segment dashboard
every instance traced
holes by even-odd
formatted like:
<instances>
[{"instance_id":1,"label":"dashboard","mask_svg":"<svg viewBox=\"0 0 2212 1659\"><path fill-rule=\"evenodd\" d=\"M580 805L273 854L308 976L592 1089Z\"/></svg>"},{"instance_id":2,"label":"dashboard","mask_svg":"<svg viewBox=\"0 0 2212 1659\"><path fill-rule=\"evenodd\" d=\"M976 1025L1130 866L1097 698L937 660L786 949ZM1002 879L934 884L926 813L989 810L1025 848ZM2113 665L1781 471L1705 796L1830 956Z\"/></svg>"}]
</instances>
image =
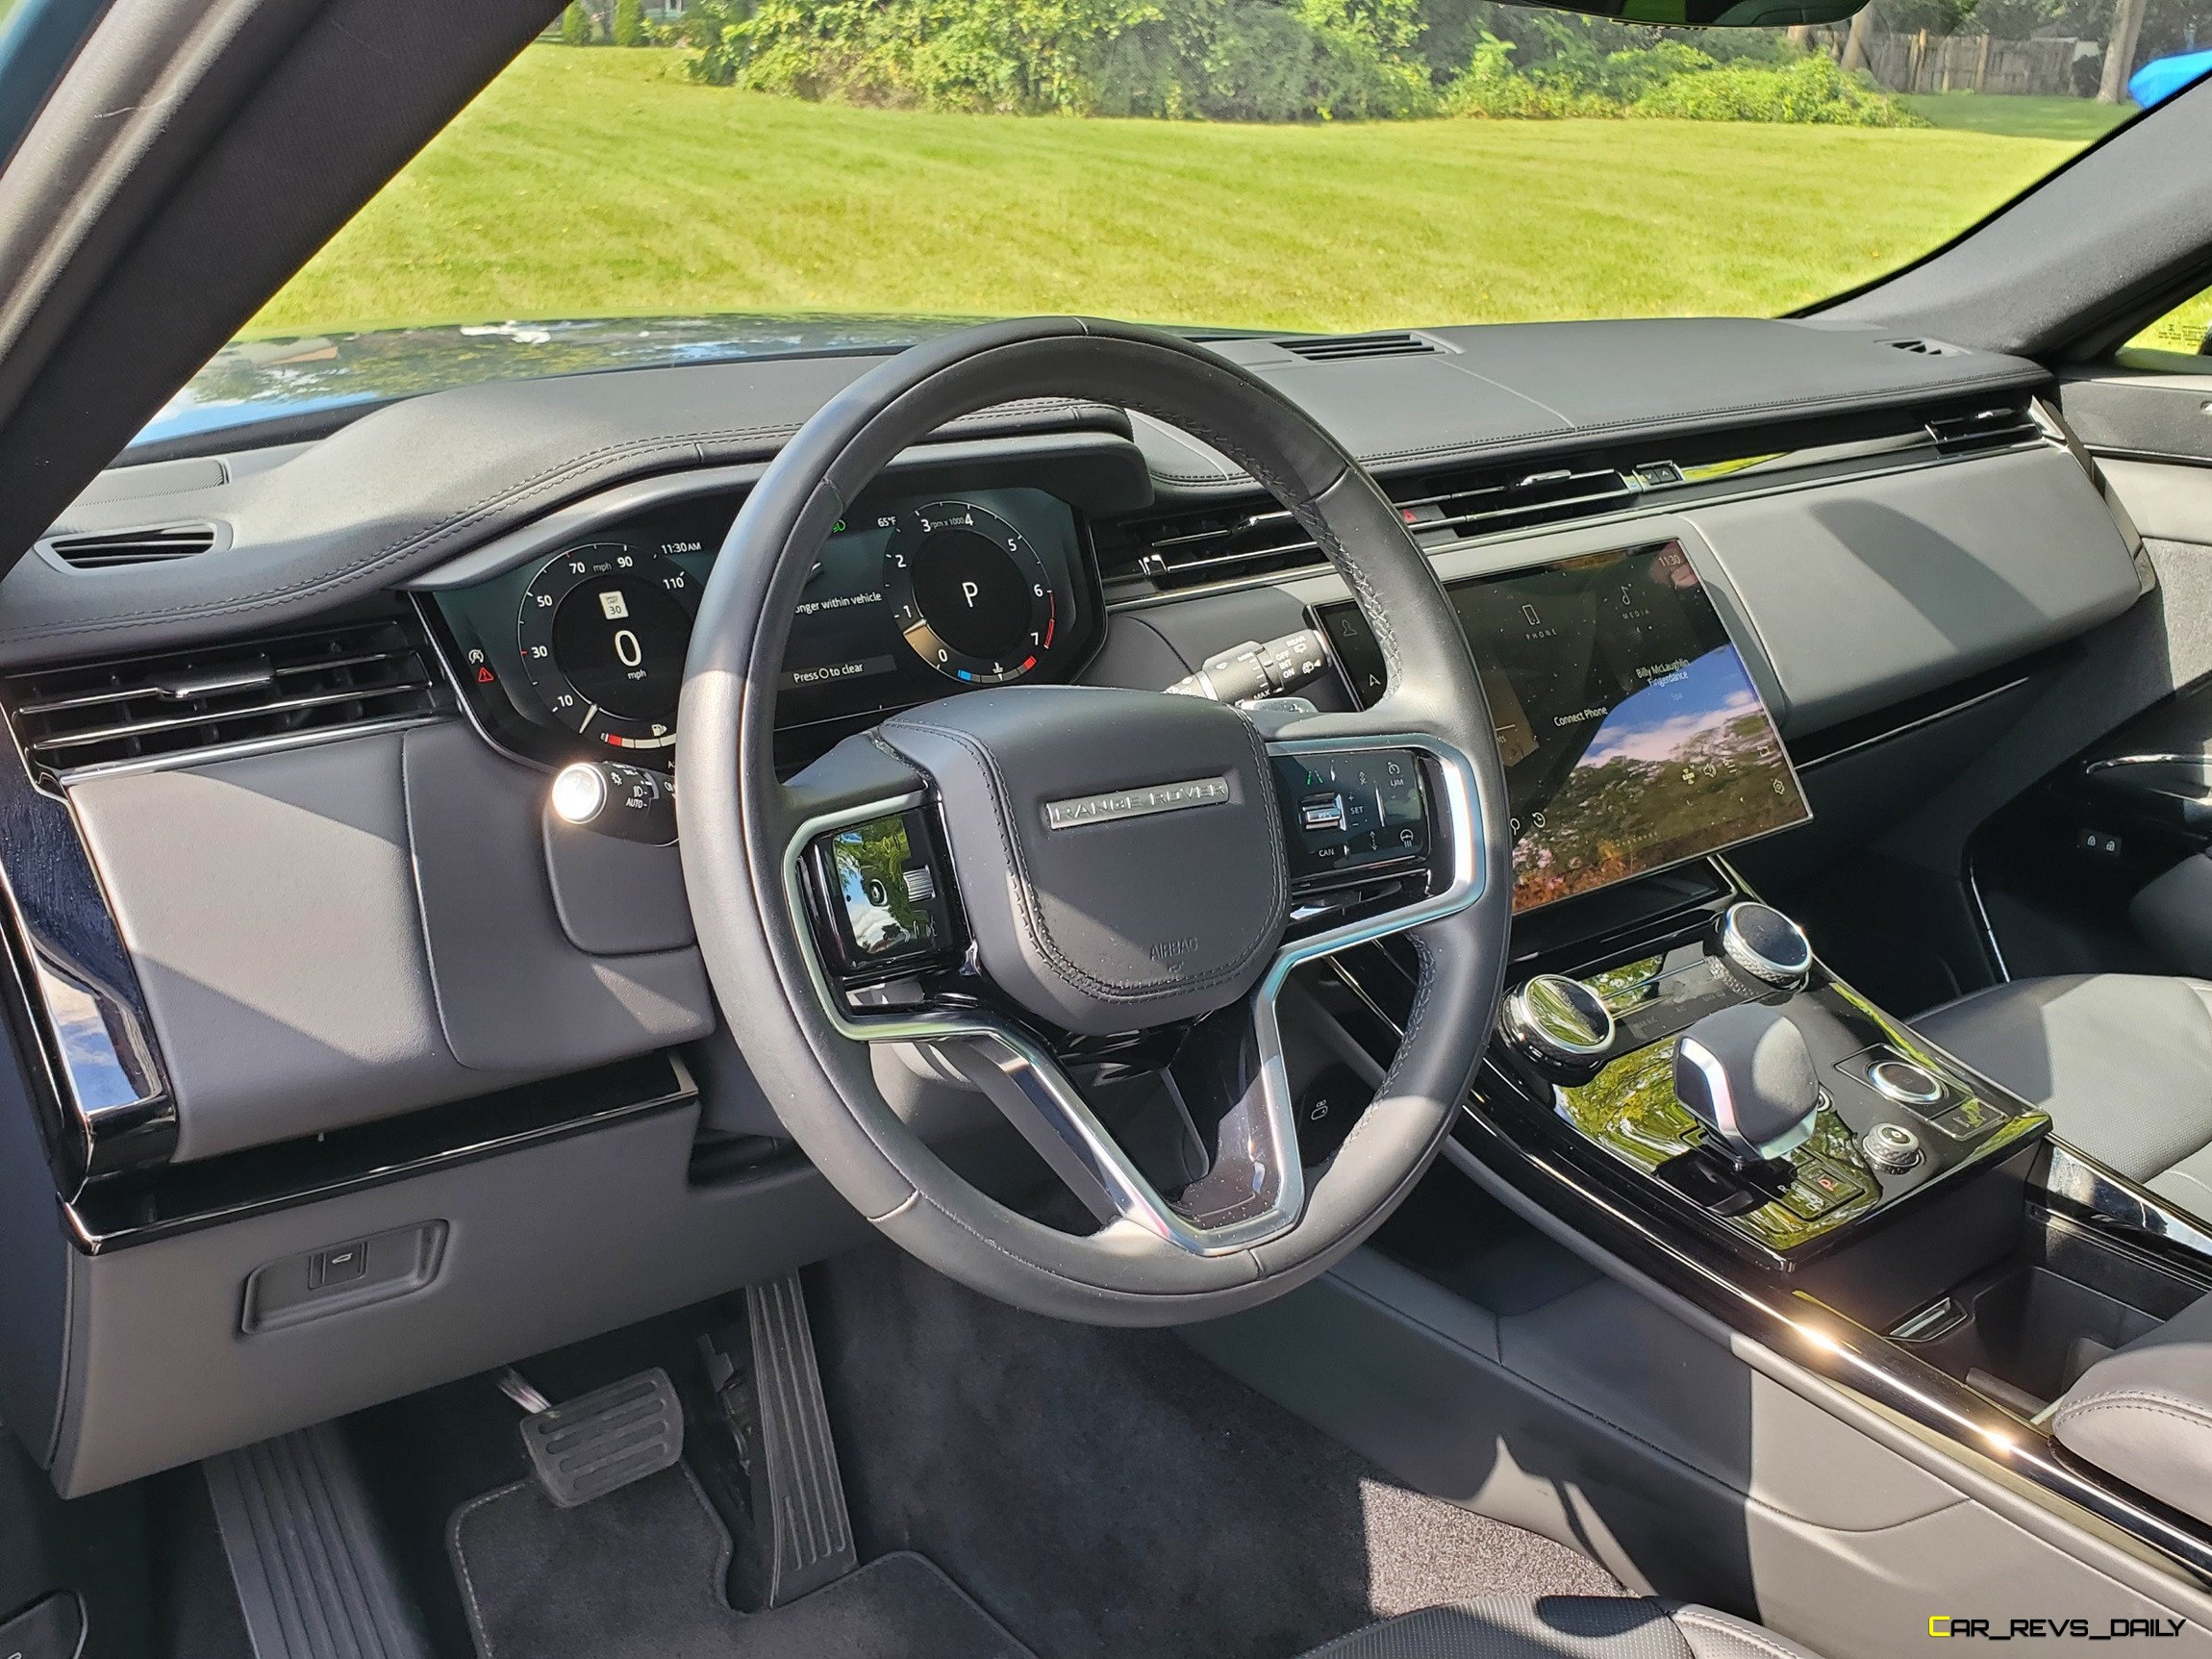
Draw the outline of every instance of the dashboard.
<instances>
[{"instance_id":1,"label":"dashboard","mask_svg":"<svg viewBox=\"0 0 2212 1659\"><path fill-rule=\"evenodd\" d=\"M797 602L778 689L780 757L792 767L884 716L963 689L1075 678L1098 646L1104 617L1096 567L1071 505L1042 489L1017 487L864 498L832 531ZM479 727L505 749L541 762L609 753L636 765L666 767L673 758L678 696L698 593L741 504L727 495L661 506L430 601L434 631Z\"/></svg>"},{"instance_id":2,"label":"dashboard","mask_svg":"<svg viewBox=\"0 0 2212 1659\"><path fill-rule=\"evenodd\" d=\"M84 1493L766 1279L842 1247L866 1225L788 1148L772 1079L749 1073L709 990L675 847L562 828L547 811L547 772L580 756L666 769L696 600L743 499L791 434L872 362L862 355L578 375L395 402L320 438L113 468L5 578L0 669L21 765L0 770L0 846L55 1161L33 1171L72 1233L0 1286L0 1343L46 1342L0 1416L46 1436L61 1489ZM2036 364L1983 352L1915 353L1877 330L1786 322L1667 320L1424 331L1316 359L1259 338L1214 345L1308 409L1390 493L1453 600L1486 681L1508 764L1518 940L1551 938L1592 912L1664 900L1670 865L1759 836L1772 857L1834 858L1911 820L1917 856L1958 867L1959 838L1927 814L2071 643L2138 608L2146 568L2079 462L2028 417L2049 379ZM1049 682L1160 689L1245 643L1320 629L1337 671L1302 689L1326 709L1366 700L1375 666L1344 581L1255 482L1207 447L1119 409L1048 399L968 417L894 462L826 544L797 601L779 684L779 762L792 770L889 713L970 688ZM1421 862L1416 776L1381 753L1277 779L1303 884L1396 879ZM828 847L812 877L833 900L842 969L869 974L958 937L944 886L914 885L928 823ZM391 1274L259 1314L248 1286L308 1288L319 1253L364 1242ZM940 1144L978 1126L916 1083L916 1133ZM2057 725L2001 764L2039 776L2081 741Z\"/></svg>"}]
</instances>

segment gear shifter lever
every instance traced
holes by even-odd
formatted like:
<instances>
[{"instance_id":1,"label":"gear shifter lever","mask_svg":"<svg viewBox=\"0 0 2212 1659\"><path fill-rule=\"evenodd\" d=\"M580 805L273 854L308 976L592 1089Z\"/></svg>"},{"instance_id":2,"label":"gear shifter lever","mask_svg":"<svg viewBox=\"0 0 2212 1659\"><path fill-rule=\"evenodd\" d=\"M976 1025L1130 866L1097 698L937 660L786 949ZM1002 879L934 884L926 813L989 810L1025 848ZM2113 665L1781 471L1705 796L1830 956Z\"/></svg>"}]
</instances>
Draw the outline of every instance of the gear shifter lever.
<instances>
[{"instance_id":1,"label":"gear shifter lever","mask_svg":"<svg viewBox=\"0 0 2212 1659\"><path fill-rule=\"evenodd\" d=\"M1740 1162L1774 1160L1809 1139L1822 1096L1816 1068L1804 1036L1787 1015L1766 1004L1747 1003L1711 1014L1697 1021L1675 1041L1673 1086L1680 1103L1715 1131L1722 1147Z\"/></svg>"}]
</instances>

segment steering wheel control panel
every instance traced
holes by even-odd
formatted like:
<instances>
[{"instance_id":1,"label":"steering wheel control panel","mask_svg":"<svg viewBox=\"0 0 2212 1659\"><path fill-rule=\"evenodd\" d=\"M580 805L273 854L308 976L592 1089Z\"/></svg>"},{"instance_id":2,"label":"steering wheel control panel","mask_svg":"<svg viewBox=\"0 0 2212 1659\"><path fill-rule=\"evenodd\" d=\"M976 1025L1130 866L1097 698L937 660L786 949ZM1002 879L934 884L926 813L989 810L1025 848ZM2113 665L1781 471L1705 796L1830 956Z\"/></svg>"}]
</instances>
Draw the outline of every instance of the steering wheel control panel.
<instances>
[{"instance_id":1,"label":"steering wheel control panel","mask_svg":"<svg viewBox=\"0 0 2212 1659\"><path fill-rule=\"evenodd\" d=\"M1430 852L1427 792L1420 757L1410 749L1376 749L1273 755L1272 759L1294 893L1331 888L1399 870L1425 867Z\"/></svg>"},{"instance_id":2,"label":"steering wheel control panel","mask_svg":"<svg viewBox=\"0 0 2212 1659\"><path fill-rule=\"evenodd\" d=\"M1075 677L1104 634L1097 576L1082 527L1066 502L1033 489L1006 489L863 501L828 536L796 603L778 688L778 727L795 763L893 712L965 689ZM427 607L436 637L477 725L510 751L551 764L614 750L632 763L666 768L676 742L677 704L698 594L742 501L727 493L657 509L468 588L443 591Z\"/></svg>"},{"instance_id":3,"label":"steering wheel control panel","mask_svg":"<svg viewBox=\"0 0 2212 1659\"><path fill-rule=\"evenodd\" d=\"M1654 1182L1772 1266L1820 1254L1854 1223L1919 1190L1987 1163L2040 1132L2049 1119L1978 1084L1818 965L1797 925L1769 906L1744 900L1630 960L1530 977L1508 993L1484 1094L1491 1105L1518 1104L1520 1121Z\"/></svg>"},{"instance_id":4,"label":"steering wheel control panel","mask_svg":"<svg viewBox=\"0 0 2212 1659\"><path fill-rule=\"evenodd\" d=\"M846 982L884 980L958 957L963 931L955 910L950 867L930 811L918 807L829 831L816 838L806 850L806 884L815 931L833 974Z\"/></svg>"}]
</instances>

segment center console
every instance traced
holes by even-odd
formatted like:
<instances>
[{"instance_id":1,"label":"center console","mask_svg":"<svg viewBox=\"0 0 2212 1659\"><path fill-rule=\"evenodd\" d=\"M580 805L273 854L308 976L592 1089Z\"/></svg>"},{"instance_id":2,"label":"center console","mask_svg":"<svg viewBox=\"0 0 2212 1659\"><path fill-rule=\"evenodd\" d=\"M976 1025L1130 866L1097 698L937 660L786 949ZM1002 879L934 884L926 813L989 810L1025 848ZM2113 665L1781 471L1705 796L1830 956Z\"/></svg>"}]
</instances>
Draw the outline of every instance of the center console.
<instances>
[{"instance_id":1,"label":"center console","mask_svg":"<svg viewBox=\"0 0 2212 1659\"><path fill-rule=\"evenodd\" d=\"M1825 967L1813 938L1749 888L1721 854L1810 817L1789 756L1749 672L1680 545L1660 543L1458 583L1447 588L1482 672L1505 761L1512 820L1515 931L1506 997L1448 1157L1510 1208L1602 1249L1730 1329L1820 1369L1936 1435L2003 1458L2039 1492L2089 1510L2199 1573L2212 1573L2212 1531L2065 1450L2048 1428L2055 1403L2093 1364L2161 1326L2212 1289L2212 1238L2204 1227L2052 1138L2048 1115L1936 1046ZM1420 965L1395 941L1338 956L1319 1000L1383 1065L1414 1006ZM1354 701L1380 694L1382 657L1354 606L1314 612ZM1433 1213L1419 1250L1448 1284L1457 1269Z\"/></svg>"}]
</instances>

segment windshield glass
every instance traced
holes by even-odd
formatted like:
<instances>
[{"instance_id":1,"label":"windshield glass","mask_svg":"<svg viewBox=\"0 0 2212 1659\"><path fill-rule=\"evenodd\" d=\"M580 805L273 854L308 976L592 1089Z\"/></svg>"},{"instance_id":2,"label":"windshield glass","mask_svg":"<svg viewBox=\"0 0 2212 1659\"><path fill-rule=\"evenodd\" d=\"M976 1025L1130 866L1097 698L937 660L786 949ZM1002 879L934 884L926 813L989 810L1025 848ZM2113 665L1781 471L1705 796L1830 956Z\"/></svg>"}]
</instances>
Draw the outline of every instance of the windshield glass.
<instances>
[{"instance_id":1,"label":"windshield glass","mask_svg":"<svg viewBox=\"0 0 2212 1659\"><path fill-rule=\"evenodd\" d=\"M2196 47L2199 0L1888 0L1834 28L1668 30L1474 0L692 0L684 8L598 0L566 13L282 290L145 436L392 396L467 380L683 359L895 344L960 318L1073 311L1203 330L1356 331L1444 323L1662 314L1778 314L1881 275L1943 243L2135 113L2212 64Z\"/></svg>"}]
</instances>

